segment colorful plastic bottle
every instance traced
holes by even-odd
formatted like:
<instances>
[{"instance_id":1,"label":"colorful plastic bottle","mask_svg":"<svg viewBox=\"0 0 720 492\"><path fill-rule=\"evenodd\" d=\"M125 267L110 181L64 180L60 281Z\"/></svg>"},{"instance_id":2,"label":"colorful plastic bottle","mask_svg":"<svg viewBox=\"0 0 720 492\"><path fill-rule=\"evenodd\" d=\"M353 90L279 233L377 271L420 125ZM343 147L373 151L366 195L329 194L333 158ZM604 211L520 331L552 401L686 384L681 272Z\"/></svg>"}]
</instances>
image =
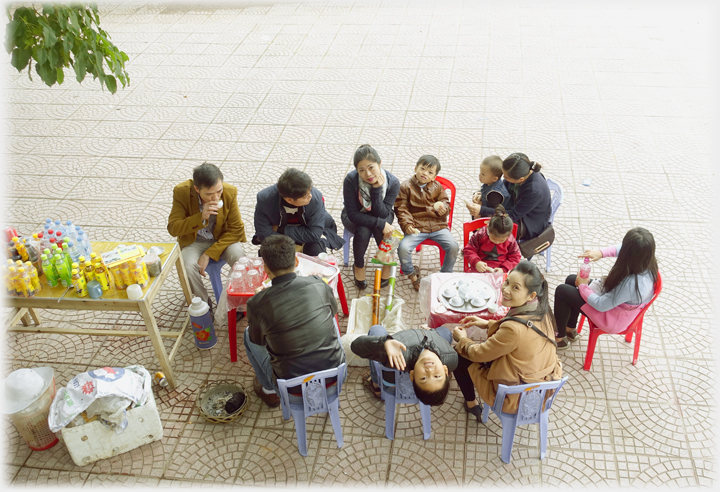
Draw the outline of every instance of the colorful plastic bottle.
<instances>
[{"instance_id":1,"label":"colorful plastic bottle","mask_svg":"<svg viewBox=\"0 0 720 492\"><path fill-rule=\"evenodd\" d=\"M60 220L58 219L54 221L53 227L56 232L61 232L61 235L64 231L64 230Z\"/></svg>"},{"instance_id":2,"label":"colorful plastic bottle","mask_svg":"<svg viewBox=\"0 0 720 492\"><path fill-rule=\"evenodd\" d=\"M137 259L129 261L130 267L130 272L132 276L134 282L141 286L141 288L145 288L147 285L147 279L144 274L142 266L142 258L137 258Z\"/></svg>"},{"instance_id":3,"label":"colorful plastic bottle","mask_svg":"<svg viewBox=\"0 0 720 492\"><path fill-rule=\"evenodd\" d=\"M75 289L75 291L78 297L86 297L88 294L86 281L84 275L80 273L77 269L73 269L71 273L72 277L72 283Z\"/></svg>"},{"instance_id":4,"label":"colorful plastic bottle","mask_svg":"<svg viewBox=\"0 0 720 492\"><path fill-rule=\"evenodd\" d=\"M79 262L80 260L81 254L79 250L73 241L69 241L68 244L68 251L70 255L72 263L73 262Z\"/></svg>"},{"instance_id":5,"label":"colorful plastic bottle","mask_svg":"<svg viewBox=\"0 0 720 492\"><path fill-rule=\"evenodd\" d=\"M89 281L95 280L95 272L90 260L86 260L83 264L83 273L86 280L86 282L91 282Z\"/></svg>"},{"instance_id":6,"label":"colorful plastic bottle","mask_svg":"<svg viewBox=\"0 0 720 492\"><path fill-rule=\"evenodd\" d=\"M48 258L48 254L42 254L41 259L44 273L50 287L56 287L59 283L59 276L57 271L54 266Z\"/></svg>"},{"instance_id":7,"label":"colorful plastic bottle","mask_svg":"<svg viewBox=\"0 0 720 492\"><path fill-rule=\"evenodd\" d=\"M86 237L84 233L84 231L80 230L77 233L77 243L82 255L87 256L89 256L90 252L87 247L86 241Z\"/></svg>"},{"instance_id":8,"label":"colorful plastic bottle","mask_svg":"<svg viewBox=\"0 0 720 492\"><path fill-rule=\"evenodd\" d=\"M17 277L18 277L23 298L24 297L34 297L36 292L33 287L31 278L29 274L23 266L17 270Z\"/></svg>"},{"instance_id":9,"label":"colorful plastic bottle","mask_svg":"<svg viewBox=\"0 0 720 492\"><path fill-rule=\"evenodd\" d=\"M68 268L68 270L71 270L71 265L73 261L70 252L69 247L69 243L63 242L61 244L61 248L63 256L63 258Z\"/></svg>"},{"instance_id":10,"label":"colorful plastic bottle","mask_svg":"<svg viewBox=\"0 0 720 492\"><path fill-rule=\"evenodd\" d=\"M8 267L8 275L10 290L14 296L21 296L22 294L18 278L17 270L15 266Z\"/></svg>"},{"instance_id":11,"label":"colorful plastic bottle","mask_svg":"<svg viewBox=\"0 0 720 492\"><path fill-rule=\"evenodd\" d=\"M110 286L110 279L106 269L102 263L101 259L97 259L94 266L95 270L95 278L99 283L103 291L109 290Z\"/></svg>"},{"instance_id":12,"label":"colorful plastic bottle","mask_svg":"<svg viewBox=\"0 0 720 492\"><path fill-rule=\"evenodd\" d=\"M123 283L126 287L135 283L132 276L130 272L129 264L128 260L120 264L120 271Z\"/></svg>"},{"instance_id":13,"label":"colorful plastic bottle","mask_svg":"<svg viewBox=\"0 0 720 492\"><path fill-rule=\"evenodd\" d=\"M127 286L124 281L121 272L119 265L115 265L109 270L112 275L114 284L116 289L123 290L127 288Z\"/></svg>"},{"instance_id":14,"label":"colorful plastic bottle","mask_svg":"<svg viewBox=\"0 0 720 492\"><path fill-rule=\"evenodd\" d=\"M207 303L203 301L198 297L193 297L191 306L187 308L195 337L195 343L198 349L207 349L212 347L217 343L217 339L213 325L212 314Z\"/></svg>"},{"instance_id":15,"label":"colorful plastic bottle","mask_svg":"<svg viewBox=\"0 0 720 492\"><path fill-rule=\"evenodd\" d=\"M18 237L13 237L12 240L13 244L17 251L23 261L28 261L29 259L29 254L24 244L20 241Z\"/></svg>"},{"instance_id":16,"label":"colorful plastic bottle","mask_svg":"<svg viewBox=\"0 0 720 492\"><path fill-rule=\"evenodd\" d=\"M33 288L35 290L35 294L41 290L41 286L38 273L36 269L30 261L25 262L25 271L29 273Z\"/></svg>"},{"instance_id":17,"label":"colorful plastic bottle","mask_svg":"<svg viewBox=\"0 0 720 492\"><path fill-rule=\"evenodd\" d=\"M63 258L61 254L57 253L53 258L53 263L58 273L59 277L60 283L66 288L72 285L71 271L67 267Z\"/></svg>"},{"instance_id":18,"label":"colorful plastic bottle","mask_svg":"<svg viewBox=\"0 0 720 492\"><path fill-rule=\"evenodd\" d=\"M584 279L588 279L590 275L591 270L590 261L590 260L588 257L584 258L584 262L581 266L579 272L579 276Z\"/></svg>"},{"instance_id":19,"label":"colorful plastic bottle","mask_svg":"<svg viewBox=\"0 0 720 492\"><path fill-rule=\"evenodd\" d=\"M67 220L65 224L64 231L65 236L69 238L74 242L77 240L77 236L75 228L71 220Z\"/></svg>"}]
</instances>

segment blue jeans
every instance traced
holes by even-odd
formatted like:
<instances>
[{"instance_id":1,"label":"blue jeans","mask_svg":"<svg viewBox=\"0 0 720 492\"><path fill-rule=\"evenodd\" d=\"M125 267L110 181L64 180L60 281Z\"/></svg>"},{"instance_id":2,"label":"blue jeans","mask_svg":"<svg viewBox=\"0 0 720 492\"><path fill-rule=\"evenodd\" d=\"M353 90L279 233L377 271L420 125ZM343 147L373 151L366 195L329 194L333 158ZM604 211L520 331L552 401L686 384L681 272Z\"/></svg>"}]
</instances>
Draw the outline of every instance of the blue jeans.
<instances>
[{"instance_id":1,"label":"blue jeans","mask_svg":"<svg viewBox=\"0 0 720 492\"><path fill-rule=\"evenodd\" d=\"M270 357L266 347L261 345L256 344L250 341L249 334L249 329L245 329L243 340L247 355L251 365L261 385L268 391L278 391L277 386L274 384L272 367L270 363Z\"/></svg>"},{"instance_id":2,"label":"blue jeans","mask_svg":"<svg viewBox=\"0 0 720 492\"><path fill-rule=\"evenodd\" d=\"M389 334L383 326L378 324L379 325L373 325L368 332L368 336L381 337ZM449 329L445 326L441 326L434 330L449 343L452 344L452 335ZM372 360L370 360L369 364L372 382L378 385L378 378L375 371L375 367ZM394 387L392 387L390 392L394 395Z\"/></svg>"},{"instance_id":3,"label":"blue jeans","mask_svg":"<svg viewBox=\"0 0 720 492\"><path fill-rule=\"evenodd\" d=\"M416 236L412 235L405 235L398 247L398 255L403 273L407 275L412 274L414 270L412 263L412 253L419 244L426 239L430 239L438 243L445 252L445 258L440 271L444 273L452 272L458 254L459 246L453 237L449 229L445 228L435 232L429 233L420 233Z\"/></svg>"}]
</instances>

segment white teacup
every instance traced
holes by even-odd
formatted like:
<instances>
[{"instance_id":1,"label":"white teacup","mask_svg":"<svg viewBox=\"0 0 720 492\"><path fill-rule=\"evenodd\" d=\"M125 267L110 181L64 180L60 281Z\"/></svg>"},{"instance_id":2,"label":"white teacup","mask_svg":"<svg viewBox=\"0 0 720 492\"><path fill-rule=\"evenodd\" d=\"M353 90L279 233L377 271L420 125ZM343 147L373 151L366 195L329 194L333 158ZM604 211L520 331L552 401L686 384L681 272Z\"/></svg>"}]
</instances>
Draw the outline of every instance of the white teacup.
<instances>
[{"instance_id":1,"label":"white teacup","mask_svg":"<svg viewBox=\"0 0 720 492\"><path fill-rule=\"evenodd\" d=\"M459 307L463 305L464 304L464 300L461 297L457 296L453 296L449 301L450 304L455 307Z\"/></svg>"},{"instance_id":2,"label":"white teacup","mask_svg":"<svg viewBox=\"0 0 720 492\"><path fill-rule=\"evenodd\" d=\"M458 292L459 296L466 300L467 300L471 297L473 293L471 289L468 285L463 285L458 288Z\"/></svg>"},{"instance_id":3,"label":"white teacup","mask_svg":"<svg viewBox=\"0 0 720 492\"><path fill-rule=\"evenodd\" d=\"M497 305L493 303L493 304L488 305L487 309L489 313L494 314L497 310Z\"/></svg>"}]
</instances>

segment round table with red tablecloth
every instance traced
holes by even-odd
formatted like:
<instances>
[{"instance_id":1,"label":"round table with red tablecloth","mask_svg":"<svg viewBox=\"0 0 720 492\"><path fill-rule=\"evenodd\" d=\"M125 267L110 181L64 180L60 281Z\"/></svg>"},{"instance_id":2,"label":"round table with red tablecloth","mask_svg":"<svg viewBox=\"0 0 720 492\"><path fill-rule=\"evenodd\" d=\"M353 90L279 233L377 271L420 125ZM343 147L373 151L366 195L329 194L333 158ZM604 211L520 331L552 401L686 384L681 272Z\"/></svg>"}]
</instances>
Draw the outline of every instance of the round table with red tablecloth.
<instances>
[{"instance_id":1,"label":"round table with red tablecloth","mask_svg":"<svg viewBox=\"0 0 720 492\"><path fill-rule=\"evenodd\" d=\"M419 293L419 303L422 314L427 320L428 328L436 328L447 323L459 323L464 318L471 315L490 320L499 320L507 314L508 308L501 305L501 286L507 274L501 273L473 273L454 272L450 273L436 273L423 278L421 282ZM447 281L456 278L473 278L483 280L494 288L497 296L494 300L498 306L497 311L492 314L486 309L481 311L468 313L455 311L448 309L444 312L437 312L437 307L443 305L438 298L438 289Z\"/></svg>"}]
</instances>

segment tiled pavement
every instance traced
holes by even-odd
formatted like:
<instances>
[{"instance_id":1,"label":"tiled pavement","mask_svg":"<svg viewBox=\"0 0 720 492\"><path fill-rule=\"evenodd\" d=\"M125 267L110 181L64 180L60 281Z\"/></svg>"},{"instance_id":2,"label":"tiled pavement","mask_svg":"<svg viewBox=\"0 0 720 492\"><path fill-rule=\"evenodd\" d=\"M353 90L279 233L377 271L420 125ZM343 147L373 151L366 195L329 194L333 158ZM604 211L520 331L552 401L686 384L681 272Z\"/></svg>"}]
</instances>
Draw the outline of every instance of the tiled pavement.
<instances>
[{"instance_id":1,"label":"tiled pavement","mask_svg":"<svg viewBox=\"0 0 720 492\"><path fill-rule=\"evenodd\" d=\"M63 444L44 452L31 452L7 423L4 478L17 485L154 486L217 484L286 486L316 484L539 486L711 486L715 478L715 341L709 292L716 273L708 235L712 181L710 162L710 11L706 4L613 3L605 5L540 2L357 2L208 6L140 4L101 5L101 24L128 55L132 85L112 97L89 78L81 85L69 76L63 85L49 88L16 73L4 57L6 195L2 199L4 219L28 235L47 217L70 218L83 225L95 240L171 240L165 229L174 184L189 177L192 168L205 159L221 166L227 181L239 187L240 212L251 231L255 192L272 183L288 165L303 169L314 178L340 228L341 180L350 169L352 152L362 142L376 146L387 169L406 179L420 154L435 154L462 197L477 189L478 162L487 155L522 151L545 166L545 174L563 185L566 197L557 217L550 286L554 287L578 267L574 255L586 248L618 243L627 229L641 225L654 232L666 288L646 317L638 365L630 365L632 348L619 337L600 338L591 372L582 371L586 337L561 355L569 380L551 415L548 457L540 461L536 427L519 430L509 466L499 460L501 430L497 419L481 426L462 411L460 392L454 384L447 404L433 411L432 440L423 441L416 408L401 409L395 442L383 436L383 407L360 386L360 368L353 368L342 400L343 448L336 449L330 423L320 417L310 420L308 458L298 455L292 422L254 400L238 424L222 426L204 423L193 406L195 393L207 379L232 378L250 385L252 372L246 358L230 364L225 329L216 349L200 353L188 337L176 360L179 390L155 392L165 430L164 440L85 467L74 466ZM9 334L4 370L50 364L60 386L89 367L136 363L157 370L150 342L126 339ZM140 317L125 314L47 313L42 318L70 327L137 325ZM171 281L155 305L163 329L180 323L185 313L178 283ZM421 322L415 294L404 279L398 291L412 325ZM437 251L427 247L417 258L425 274L438 271ZM469 213L458 203L453 230L458 239ZM360 295L346 279L349 298Z\"/></svg>"}]
</instances>

